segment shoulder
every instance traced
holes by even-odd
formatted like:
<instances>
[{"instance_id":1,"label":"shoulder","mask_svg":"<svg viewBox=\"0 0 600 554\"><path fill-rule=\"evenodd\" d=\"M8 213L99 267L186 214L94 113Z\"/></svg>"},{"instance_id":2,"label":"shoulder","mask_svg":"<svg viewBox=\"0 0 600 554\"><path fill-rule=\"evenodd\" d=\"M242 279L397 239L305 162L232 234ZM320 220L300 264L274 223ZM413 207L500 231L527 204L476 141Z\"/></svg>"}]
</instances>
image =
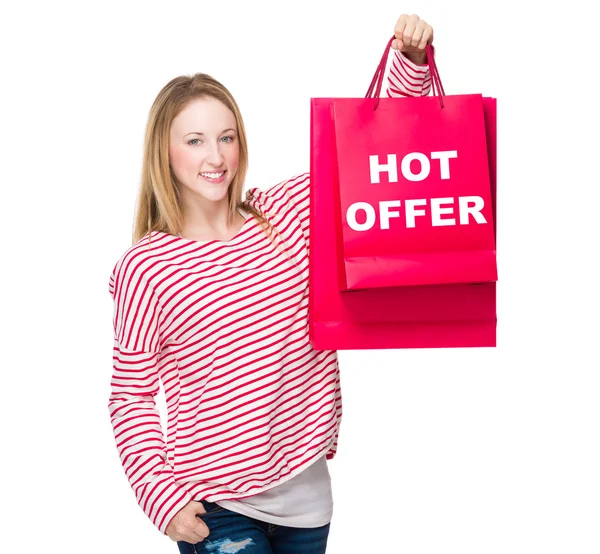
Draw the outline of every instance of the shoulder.
<instances>
[{"instance_id":1,"label":"shoulder","mask_svg":"<svg viewBox=\"0 0 600 554\"><path fill-rule=\"evenodd\" d=\"M291 202L296 203L296 201L308 193L310 185L310 174L306 172L279 182L263 190L257 187L250 188L245 195L247 201L256 203L266 208Z\"/></svg>"},{"instance_id":2,"label":"shoulder","mask_svg":"<svg viewBox=\"0 0 600 554\"><path fill-rule=\"evenodd\" d=\"M268 189L267 193L281 197L287 194L293 196L304 189L308 189L310 182L310 174L307 172L292 177L273 186Z\"/></svg>"},{"instance_id":3,"label":"shoulder","mask_svg":"<svg viewBox=\"0 0 600 554\"><path fill-rule=\"evenodd\" d=\"M114 265L109 278L109 292L114 299L124 287L127 288L132 284L136 287L141 284L148 285L152 269L157 262L160 240L155 231L150 233L150 242L148 233L141 238L122 253Z\"/></svg>"}]
</instances>

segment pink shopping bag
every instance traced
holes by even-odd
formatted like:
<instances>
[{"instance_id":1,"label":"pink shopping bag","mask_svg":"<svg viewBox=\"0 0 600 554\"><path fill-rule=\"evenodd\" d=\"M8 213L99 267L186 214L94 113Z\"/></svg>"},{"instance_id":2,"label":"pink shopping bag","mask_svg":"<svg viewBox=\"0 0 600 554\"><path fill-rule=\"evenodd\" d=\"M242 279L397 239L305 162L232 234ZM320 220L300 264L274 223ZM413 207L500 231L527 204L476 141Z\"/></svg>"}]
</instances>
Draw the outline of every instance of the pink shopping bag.
<instances>
[{"instance_id":1,"label":"pink shopping bag","mask_svg":"<svg viewBox=\"0 0 600 554\"><path fill-rule=\"evenodd\" d=\"M480 97L485 138L485 156L478 156L488 167L478 168L479 174L487 175L489 191L482 213L488 223L486 232L469 239L473 245L480 240L483 247L479 250L490 253L485 271L477 282L454 282L442 284L410 284L412 277L402 281L401 285L377 282L376 277L366 282L351 283L355 290L348 287L343 231L343 198L340 187L340 173L336 111L340 99L316 98L311 99L311 220L309 332L313 346L318 349L346 349L495 346L496 337L495 230L496 156L496 99ZM442 94L436 98L367 99L371 110L392 103L410 103L434 100L438 102L436 109L442 110L453 103L452 97L445 95L438 80L437 91ZM373 269L368 263L363 265L367 276ZM397 268L385 278L401 273ZM481 194L485 195L485 188L482 184ZM436 273L430 271L429 278ZM470 269L477 269L476 263Z\"/></svg>"}]
</instances>

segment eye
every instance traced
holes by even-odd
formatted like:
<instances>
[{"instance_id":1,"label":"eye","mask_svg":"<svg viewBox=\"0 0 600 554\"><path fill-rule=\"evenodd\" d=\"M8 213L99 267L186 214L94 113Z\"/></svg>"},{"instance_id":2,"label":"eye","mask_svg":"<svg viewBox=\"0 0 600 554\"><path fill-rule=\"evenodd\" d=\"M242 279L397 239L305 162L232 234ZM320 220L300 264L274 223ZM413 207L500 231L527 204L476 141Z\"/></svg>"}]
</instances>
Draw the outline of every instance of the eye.
<instances>
[{"instance_id":1,"label":"eye","mask_svg":"<svg viewBox=\"0 0 600 554\"><path fill-rule=\"evenodd\" d=\"M228 143L230 143L234 141L234 137L232 136L224 136L226 137L222 137L222 140ZM230 140L225 140L225 139L229 139Z\"/></svg>"},{"instance_id":2,"label":"eye","mask_svg":"<svg viewBox=\"0 0 600 554\"><path fill-rule=\"evenodd\" d=\"M200 141L200 139L196 139L198 138L194 139L190 139L192 140L188 141L188 144L192 145L196 145L195 144L191 144L195 141Z\"/></svg>"}]
</instances>

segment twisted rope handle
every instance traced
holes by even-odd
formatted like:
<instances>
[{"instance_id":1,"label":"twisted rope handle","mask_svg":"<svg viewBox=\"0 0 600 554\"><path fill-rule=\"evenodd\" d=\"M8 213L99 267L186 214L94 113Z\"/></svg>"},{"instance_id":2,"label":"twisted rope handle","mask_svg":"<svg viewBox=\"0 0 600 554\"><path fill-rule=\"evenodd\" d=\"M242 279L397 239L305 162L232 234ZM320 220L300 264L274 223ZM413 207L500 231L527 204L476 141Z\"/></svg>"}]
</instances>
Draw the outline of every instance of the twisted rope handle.
<instances>
[{"instance_id":1,"label":"twisted rope handle","mask_svg":"<svg viewBox=\"0 0 600 554\"><path fill-rule=\"evenodd\" d=\"M396 36L392 36L389 40L373 77L365 98L376 98L374 109L377 109L379 101L391 45ZM427 61L430 71L432 82L433 95L439 96L441 108L444 108L443 97L445 93L435 61L433 50L430 44L426 44L426 51Z\"/></svg>"}]
</instances>

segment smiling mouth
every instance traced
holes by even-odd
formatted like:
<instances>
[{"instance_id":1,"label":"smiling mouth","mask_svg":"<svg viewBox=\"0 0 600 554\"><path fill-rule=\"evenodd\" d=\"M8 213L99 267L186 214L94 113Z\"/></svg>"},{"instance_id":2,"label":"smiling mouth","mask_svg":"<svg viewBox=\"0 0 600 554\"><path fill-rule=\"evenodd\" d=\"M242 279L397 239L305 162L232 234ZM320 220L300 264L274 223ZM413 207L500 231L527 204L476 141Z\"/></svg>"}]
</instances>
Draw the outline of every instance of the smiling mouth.
<instances>
[{"instance_id":1,"label":"smiling mouth","mask_svg":"<svg viewBox=\"0 0 600 554\"><path fill-rule=\"evenodd\" d=\"M218 172L208 172L200 173L199 175L206 180L210 182L217 183L219 183L223 181L225 177L226 171L225 169L224 171Z\"/></svg>"}]
</instances>

